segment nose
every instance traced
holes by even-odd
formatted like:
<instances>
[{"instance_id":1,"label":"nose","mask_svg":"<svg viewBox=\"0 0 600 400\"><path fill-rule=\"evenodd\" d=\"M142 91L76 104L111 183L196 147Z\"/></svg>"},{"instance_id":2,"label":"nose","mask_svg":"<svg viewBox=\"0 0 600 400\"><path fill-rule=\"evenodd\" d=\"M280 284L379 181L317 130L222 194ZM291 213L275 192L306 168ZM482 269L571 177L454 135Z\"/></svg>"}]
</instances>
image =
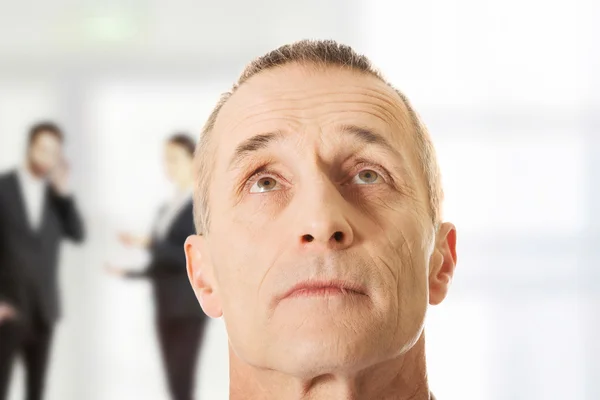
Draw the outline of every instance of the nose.
<instances>
[{"instance_id":1,"label":"nose","mask_svg":"<svg viewBox=\"0 0 600 400\"><path fill-rule=\"evenodd\" d=\"M321 191L321 195L306 197L300 206L303 211L299 216L301 221L299 239L300 245L306 247L333 250L342 250L351 246L354 240L354 232L348 220L345 201L339 192L334 186Z\"/></svg>"}]
</instances>

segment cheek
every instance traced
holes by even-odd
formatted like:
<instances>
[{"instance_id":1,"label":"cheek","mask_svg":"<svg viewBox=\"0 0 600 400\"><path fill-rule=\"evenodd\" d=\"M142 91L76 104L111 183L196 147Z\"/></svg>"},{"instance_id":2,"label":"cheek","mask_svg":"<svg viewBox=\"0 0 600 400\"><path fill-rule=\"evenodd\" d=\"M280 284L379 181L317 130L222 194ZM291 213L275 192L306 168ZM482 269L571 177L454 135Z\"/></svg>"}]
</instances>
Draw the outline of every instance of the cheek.
<instances>
[{"instance_id":1,"label":"cheek","mask_svg":"<svg viewBox=\"0 0 600 400\"><path fill-rule=\"evenodd\" d=\"M390 259L389 263L395 266L392 270L393 278L389 280L393 286L391 290L395 291L392 306L396 308L392 313L396 318L395 330L404 341L409 337L416 339L423 325L428 302L428 287L427 274L428 250L417 220L405 214L398 220L398 224L389 228L387 238L388 246L392 246L389 253Z\"/></svg>"},{"instance_id":2,"label":"cheek","mask_svg":"<svg viewBox=\"0 0 600 400\"><path fill-rule=\"evenodd\" d=\"M249 323L253 318L252 314L256 308L255 300L256 296L253 289L259 279L255 275L255 271L248 265L253 261L246 258L239 247L235 246L229 246L225 245L220 246L220 251L213 251L216 249L211 249L214 267L218 293L220 298L224 317L228 324L243 325Z\"/></svg>"},{"instance_id":3,"label":"cheek","mask_svg":"<svg viewBox=\"0 0 600 400\"><path fill-rule=\"evenodd\" d=\"M258 231L253 224L238 224L235 218L229 220L221 219L213 220L213 226L218 229L211 229L211 256L219 286L225 301L234 302L242 304L256 301L261 284L273 260L273 250L279 247L265 231Z\"/></svg>"},{"instance_id":4,"label":"cheek","mask_svg":"<svg viewBox=\"0 0 600 400\"><path fill-rule=\"evenodd\" d=\"M394 212L374 225L368 235L376 239L371 251L374 258L379 258L381 262L384 282L389 282L401 302L406 302L414 296L419 299L419 293L427 288L427 264L429 257L428 232L422 221L422 217L416 213L400 209L393 209Z\"/></svg>"},{"instance_id":5,"label":"cheek","mask_svg":"<svg viewBox=\"0 0 600 400\"><path fill-rule=\"evenodd\" d=\"M286 232L290 230L289 226L294 226L294 211L290 206L292 194L290 190L279 190L268 193L246 193L238 201L229 200L222 202L218 212L227 218L220 221L221 226L227 226L232 238L235 237L235 245L251 254L249 256L269 256L268 252L282 242Z\"/></svg>"},{"instance_id":6,"label":"cheek","mask_svg":"<svg viewBox=\"0 0 600 400\"><path fill-rule=\"evenodd\" d=\"M52 166L58 163L58 157L52 152L48 151L44 151L39 153L38 157L39 157L40 162L47 166Z\"/></svg>"},{"instance_id":7,"label":"cheek","mask_svg":"<svg viewBox=\"0 0 600 400\"><path fill-rule=\"evenodd\" d=\"M178 161L177 159L176 167L179 172L179 173L183 173L187 172L191 170L190 164L189 164L188 160L184 159L179 159Z\"/></svg>"},{"instance_id":8,"label":"cheek","mask_svg":"<svg viewBox=\"0 0 600 400\"><path fill-rule=\"evenodd\" d=\"M234 219L234 223L239 226L244 226L253 234L260 234L263 241L265 235L270 235L276 237L287 224L286 219L293 210L290 209L293 193L291 189L283 189L267 193L260 193L246 194L232 211L232 215Z\"/></svg>"},{"instance_id":9,"label":"cheek","mask_svg":"<svg viewBox=\"0 0 600 400\"><path fill-rule=\"evenodd\" d=\"M36 162L41 163L43 159L43 153L36 149L35 149L31 151L30 156L32 160Z\"/></svg>"}]
</instances>

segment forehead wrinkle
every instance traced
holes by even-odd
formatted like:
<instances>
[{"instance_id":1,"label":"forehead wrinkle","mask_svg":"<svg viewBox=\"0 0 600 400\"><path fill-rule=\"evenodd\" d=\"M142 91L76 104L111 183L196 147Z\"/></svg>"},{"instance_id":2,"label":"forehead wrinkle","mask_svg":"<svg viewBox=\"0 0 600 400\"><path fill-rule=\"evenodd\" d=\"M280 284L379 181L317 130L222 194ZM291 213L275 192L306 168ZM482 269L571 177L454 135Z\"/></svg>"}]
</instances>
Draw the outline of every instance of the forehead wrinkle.
<instances>
[{"instance_id":1,"label":"forehead wrinkle","mask_svg":"<svg viewBox=\"0 0 600 400\"><path fill-rule=\"evenodd\" d=\"M240 96L249 92L256 87L258 93L252 94L252 99L267 99L262 102L253 102L258 106L270 102L269 96L277 101L285 100L288 101L306 101L315 98L320 104L323 94L334 97L338 95L344 98L350 94L363 95L368 95L386 103L392 107L397 95L391 88L377 78L362 74L356 75L366 78L366 84L340 84L333 90L329 88L324 89L320 87L307 89L305 86L297 89L289 86L288 81L272 74L268 75L260 74L241 86L239 90L232 96L228 103L232 104L236 104L241 101ZM277 83L268 86L263 82L258 81L255 79L262 79L263 81L269 77ZM281 84L281 87L275 87L277 84ZM376 86L376 88L368 87L370 86Z\"/></svg>"},{"instance_id":2,"label":"forehead wrinkle","mask_svg":"<svg viewBox=\"0 0 600 400\"><path fill-rule=\"evenodd\" d=\"M394 134L397 128L409 135L410 125L407 120L409 116L406 107L395 91L386 84L375 77L363 75L365 84L359 85L339 85L334 91L330 90L317 88L310 91L285 87L287 83L277 76L266 77L261 74L256 78L264 78L262 82L247 82L235 93L222 111L220 123L215 128L229 132L237 130L241 124L259 124L267 121L272 122L282 118L289 124L293 121L300 125L306 117L307 112L315 111L319 113L319 108L325 114L356 113L365 113L381 121L389 127L391 139L395 142L399 139L402 144L406 143L405 135L398 135ZM358 105L363 110L335 110L336 106L343 106L348 104ZM264 79L270 79L282 84L282 88L270 86L265 87ZM258 86L258 94L251 97L249 105L247 95ZM347 99L349 94L358 97L353 99ZM332 110L322 109L331 105ZM232 119L224 124L223 120ZM322 101L325 94L327 101ZM246 94L246 98L239 95ZM236 106L240 108L234 112ZM283 113L288 115L276 115Z\"/></svg>"},{"instance_id":3,"label":"forehead wrinkle","mask_svg":"<svg viewBox=\"0 0 600 400\"><path fill-rule=\"evenodd\" d=\"M215 130L222 130L225 132L231 132L237 130L240 124L247 123L249 119L253 125L266 119L273 119L273 114L278 113L286 108L281 106L277 107L271 107L267 109L267 112L262 112L262 110L254 111L262 105L251 104L239 110L234 113L230 111L229 113L225 112L223 114L223 118L215 124ZM251 121L256 118L259 121ZM270 102L276 101L275 99Z\"/></svg>"},{"instance_id":4,"label":"forehead wrinkle","mask_svg":"<svg viewBox=\"0 0 600 400\"><path fill-rule=\"evenodd\" d=\"M395 92L391 98L386 92L385 94L379 91L370 89L364 95L383 102L386 105L376 104L376 102L369 102L372 106L376 108L388 117L392 121L396 122L401 126L405 127L408 121L410 126L410 116L405 104Z\"/></svg>"},{"instance_id":5,"label":"forehead wrinkle","mask_svg":"<svg viewBox=\"0 0 600 400\"><path fill-rule=\"evenodd\" d=\"M307 130L313 130L314 133L318 133L315 138L322 151L318 151L319 157L323 156L322 150L328 152L333 144L344 140L344 134L340 132L334 132L324 135L323 131L330 130L325 127L332 124L339 125L340 121L335 121L335 117L320 116L317 120L321 120L315 128L318 132L305 126L301 121L295 120L296 124L290 124L291 118L276 118L285 120L288 124L286 128L277 128L276 130L282 134L282 138L278 141L281 145L285 143L292 144L298 151L309 139L309 135L305 134ZM368 110L362 110L358 112L354 111L349 111L343 112L355 114L359 113L368 115L373 118L378 120L378 124L368 123L359 123L355 126L361 126L369 130L372 129L379 134L392 139L392 144L398 138L393 133L394 129L389 122L376 112L371 112ZM398 169L403 175L412 180L415 178L411 168L406 164L409 160L405 155L405 147L396 143L396 149L389 152L383 151L386 154L394 156L394 150L399 160ZM369 147L367 150L370 152L376 150ZM350 121L350 125L355 125L356 121ZM364 145L357 147L367 149ZM353 151L353 153L360 153L363 151ZM265 119L272 121L267 115ZM260 123L260 120L252 123ZM271 143L268 147L275 145ZM339 116L339 112L334 113ZM258 130L256 134L261 134ZM291 128L289 125L295 125ZM265 149L259 151L266 151Z\"/></svg>"},{"instance_id":6,"label":"forehead wrinkle","mask_svg":"<svg viewBox=\"0 0 600 400\"><path fill-rule=\"evenodd\" d=\"M390 108L398 110L398 102L402 103L395 92L388 86L374 77L362 75L366 82L362 85L340 85L333 91L329 89L314 88L309 92L304 88L297 89L287 86L287 80L282 88L265 87L264 79L271 79L278 83L284 79L276 77L277 70L268 75L259 75L252 79L240 88L225 105L221 115L226 118L230 110L236 106L241 106L239 111L234 114L253 114L260 113L266 108L268 112L293 111L302 111L310 105L298 106L292 103L314 102L318 105L322 105L324 94L329 98L329 103L356 103L357 99L347 100L347 95L366 96L382 102ZM251 98L253 103L243 106L239 103L247 102L242 96L251 92L258 85L257 92ZM392 118L394 113L379 105ZM406 110L402 110L402 114L406 114ZM263 82L255 81L262 78ZM284 100L285 104L279 104ZM276 105L272 106L273 101ZM377 86L374 88L369 86Z\"/></svg>"},{"instance_id":7,"label":"forehead wrinkle","mask_svg":"<svg viewBox=\"0 0 600 400\"><path fill-rule=\"evenodd\" d=\"M374 101L364 102L370 110L366 112L377 118L382 120L390 129L389 133L393 142L401 145L405 151L405 146L410 145L408 153L408 157L410 157L411 163L418 163L416 159L417 154L415 134L417 134L408 109L404 102L393 89L386 85L384 91L367 88L363 95L383 102L385 106ZM401 132L396 132L398 128Z\"/></svg>"},{"instance_id":8,"label":"forehead wrinkle","mask_svg":"<svg viewBox=\"0 0 600 400\"><path fill-rule=\"evenodd\" d=\"M232 132L237 130L241 124L250 125L255 125L264 122L273 122L279 120L284 120L287 125L299 125L301 121L306 119L306 107L298 106L290 104L281 104L281 99L277 98L274 98L258 103L249 104L234 112L230 110L223 113L223 118L215 124L215 130L222 130L225 132ZM230 119L230 121L224 122L222 119Z\"/></svg>"},{"instance_id":9,"label":"forehead wrinkle","mask_svg":"<svg viewBox=\"0 0 600 400\"><path fill-rule=\"evenodd\" d=\"M402 146L403 151L408 138L406 137L411 135L410 126L402 123L389 112L380 106L373 106L369 103L369 107L364 107L360 110L341 110L336 114L347 114L356 116L361 114L366 115L375 120L376 125L382 125L383 129L377 129L377 132L388 138L391 144ZM357 124L362 125L359 121ZM372 120L371 123L375 123Z\"/></svg>"},{"instance_id":10,"label":"forehead wrinkle","mask_svg":"<svg viewBox=\"0 0 600 400\"><path fill-rule=\"evenodd\" d=\"M238 131L241 125L243 130L253 130L255 134L259 134L263 131L286 131L290 128L282 128L280 127L272 129L267 128L259 129L253 128L257 125L268 123L272 123L276 121L283 120L289 126L292 121L289 117L282 116L274 117L269 115L263 114L259 114L253 116L249 118L241 118L231 122L231 123L224 127L223 128L223 132L232 133ZM245 139L240 139L241 141Z\"/></svg>"}]
</instances>

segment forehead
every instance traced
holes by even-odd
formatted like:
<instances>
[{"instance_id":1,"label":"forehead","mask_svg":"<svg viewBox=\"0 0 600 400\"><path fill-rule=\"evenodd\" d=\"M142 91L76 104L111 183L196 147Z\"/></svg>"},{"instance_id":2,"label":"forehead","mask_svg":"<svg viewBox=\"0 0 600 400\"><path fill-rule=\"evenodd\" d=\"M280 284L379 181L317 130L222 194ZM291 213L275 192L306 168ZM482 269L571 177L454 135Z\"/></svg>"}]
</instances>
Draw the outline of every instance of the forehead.
<instances>
[{"instance_id":1,"label":"forehead","mask_svg":"<svg viewBox=\"0 0 600 400\"><path fill-rule=\"evenodd\" d=\"M394 89L377 77L367 73L336 67L314 67L291 64L261 72L242 84L225 104L219 114L214 127L220 144L233 144L261 130L277 129L283 124L292 125L292 129L304 125L312 124L320 126L338 122L345 123L366 124L373 128L380 128L381 133L389 135L392 142L405 139L404 135L392 135L392 132L412 130L408 110Z\"/></svg>"},{"instance_id":2,"label":"forehead","mask_svg":"<svg viewBox=\"0 0 600 400\"><path fill-rule=\"evenodd\" d=\"M179 144L172 142L168 141L170 142L166 142L164 149L168 152L175 152L184 151L183 146Z\"/></svg>"},{"instance_id":3,"label":"forehead","mask_svg":"<svg viewBox=\"0 0 600 400\"><path fill-rule=\"evenodd\" d=\"M45 147L58 147L61 145L61 141L56 137L56 135L51 132L47 131L43 131L34 138L33 143L35 145L41 145Z\"/></svg>"}]
</instances>

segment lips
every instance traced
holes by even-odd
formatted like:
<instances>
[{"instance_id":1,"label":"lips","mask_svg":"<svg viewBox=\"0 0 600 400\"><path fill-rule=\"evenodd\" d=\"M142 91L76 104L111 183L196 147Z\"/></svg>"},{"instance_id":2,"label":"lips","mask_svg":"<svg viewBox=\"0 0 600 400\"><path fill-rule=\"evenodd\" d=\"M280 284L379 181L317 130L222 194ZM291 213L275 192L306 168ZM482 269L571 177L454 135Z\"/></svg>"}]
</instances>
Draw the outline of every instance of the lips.
<instances>
[{"instance_id":1,"label":"lips","mask_svg":"<svg viewBox=\"0 0 600 400\"><path fill-rule=\"evenodd\" d=\"M359 285L349 282L340 280L312 281L301 282L295 285L281 296L280 301L287 298L302 297L333 296L347 296L366 295L364 288Z\"/></svg>"}]
</instances>

